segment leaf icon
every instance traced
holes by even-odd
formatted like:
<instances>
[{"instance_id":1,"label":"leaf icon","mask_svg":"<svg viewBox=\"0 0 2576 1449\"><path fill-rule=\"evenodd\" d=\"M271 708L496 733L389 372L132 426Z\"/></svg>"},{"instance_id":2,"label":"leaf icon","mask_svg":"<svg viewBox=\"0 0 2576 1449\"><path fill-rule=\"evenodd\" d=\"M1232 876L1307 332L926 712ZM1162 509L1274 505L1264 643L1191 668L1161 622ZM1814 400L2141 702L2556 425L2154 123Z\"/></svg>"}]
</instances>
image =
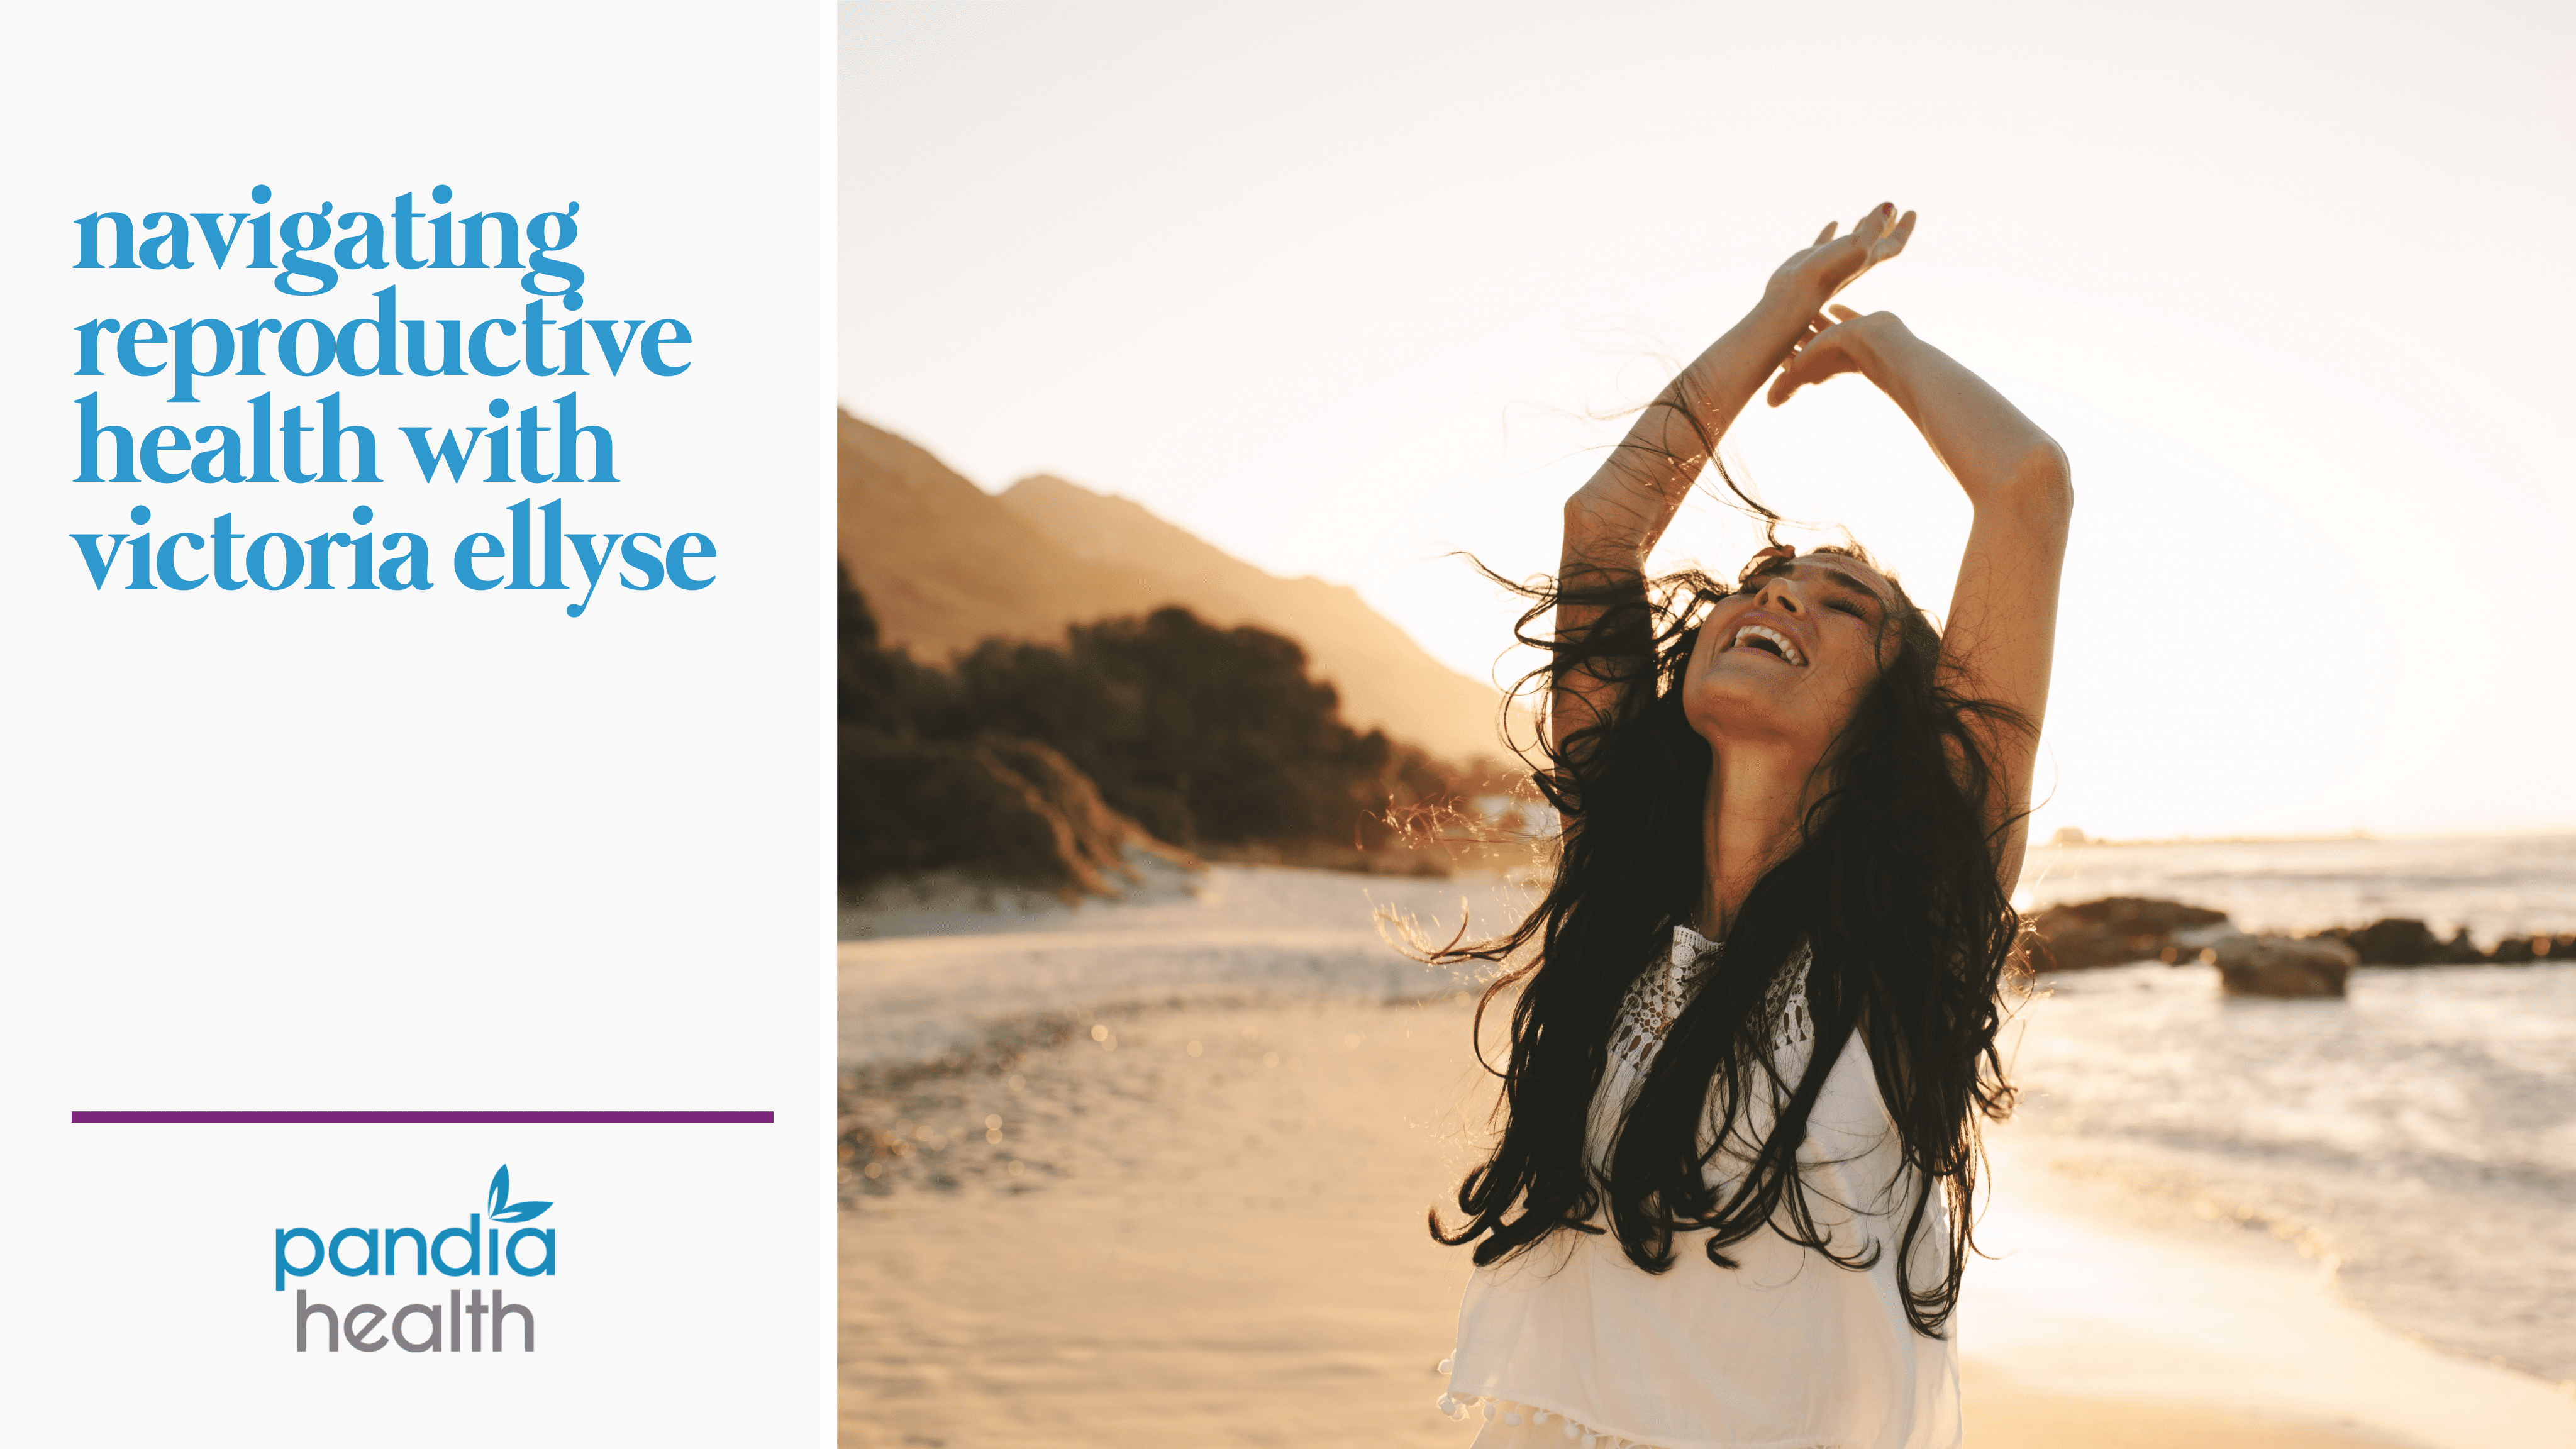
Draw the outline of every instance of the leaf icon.
<instances>
[{"instance_id":1,"label":"leaf icon","mask_svg":"<svg viewBox=\"0 0 2576 1449\"><path fill-rule=\"evenodd\" d=\"M550 1201L525 1201L513 1204L509 1200L508 1168L504 1165L496 1171L490 1186L487 1214L489 1220L496 1223L528 1221L544 1213L554 1204Z\"/></svg>"}]
</instances>

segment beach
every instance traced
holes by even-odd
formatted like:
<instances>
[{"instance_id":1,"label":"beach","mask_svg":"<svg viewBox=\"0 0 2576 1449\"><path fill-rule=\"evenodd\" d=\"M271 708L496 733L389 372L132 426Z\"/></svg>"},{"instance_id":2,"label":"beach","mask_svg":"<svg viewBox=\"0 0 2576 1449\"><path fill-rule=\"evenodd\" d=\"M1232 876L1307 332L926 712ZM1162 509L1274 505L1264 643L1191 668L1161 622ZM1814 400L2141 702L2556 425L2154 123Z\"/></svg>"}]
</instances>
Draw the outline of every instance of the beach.
<instances>
[{"instance_id":1,"label":"beach","mask_svg":"<svg viewBox=\"0 0 2576 1449\"><path fill-rule=\"evenodd\" d=\"M1467 1257L1428 1238L1422 1216L1455 1191L1492 1098L1470 1055L1471 984L1404 960L1370 919L1381 906L1453 926L1462 893L1480 923L1501 919L1517 897L1503 882L1396 881L1276 869L1218 868L1197 885L1117 906L954 901L862 919L842 948L844 1125L857 1143L841 1216L841 1437L844 1445L1466 1444L1474 1431L1434 1410ZM2487 1446L2576 1442L2576 1396L2545 1378L2437 1350L2353 1306L2316 1250L2269 1219L2182 1212L2072 1149L2068 1127L2045 1113L1992 1131L1991 1188L1958 1319L1970 1440L1978 1445Z\"/></svg>"}]
</instances>

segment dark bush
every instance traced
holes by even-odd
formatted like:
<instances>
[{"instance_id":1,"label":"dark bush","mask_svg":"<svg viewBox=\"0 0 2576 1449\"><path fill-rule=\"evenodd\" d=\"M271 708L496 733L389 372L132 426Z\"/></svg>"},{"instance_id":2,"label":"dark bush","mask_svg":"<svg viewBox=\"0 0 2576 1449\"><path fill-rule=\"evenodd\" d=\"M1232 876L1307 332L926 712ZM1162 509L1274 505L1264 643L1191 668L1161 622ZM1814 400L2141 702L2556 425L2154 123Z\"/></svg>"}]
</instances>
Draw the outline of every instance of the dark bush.
<instances>
[{"instance_id":1,"label":"dark bush","mask_svg":"<svg viewBox=\"0 0 2576 1449\"><path fill-rule=\"evenodd\" d=\"M1057 822L1029 799L1025 782L999 768L991 750L972 743L910 739L844 724L839 732L839 878L849 883L943 868L963 868L1000 879L1048 888L1071 884Z\"/></svg>"},{"instance_id":2,"label":"dark bush","mask_svg":"<svg viewBox=\"0 0 2576 1449\"><path fill-rule=\"evenodd\" d=\"M1308 677L1303 649L1292 640L1253 627L1217 628L1178 607L1071 629L1065 649L990 641L958 662L957 678L967 714L985 728L1050 743L1098 783L1105 800L1167 841L1186 846L1320 841L1370 843L1383 836L1386 788L1398 751L1381 732L1356 732L1341 721L1334 688Z\"/></svg>"}]
</instances>

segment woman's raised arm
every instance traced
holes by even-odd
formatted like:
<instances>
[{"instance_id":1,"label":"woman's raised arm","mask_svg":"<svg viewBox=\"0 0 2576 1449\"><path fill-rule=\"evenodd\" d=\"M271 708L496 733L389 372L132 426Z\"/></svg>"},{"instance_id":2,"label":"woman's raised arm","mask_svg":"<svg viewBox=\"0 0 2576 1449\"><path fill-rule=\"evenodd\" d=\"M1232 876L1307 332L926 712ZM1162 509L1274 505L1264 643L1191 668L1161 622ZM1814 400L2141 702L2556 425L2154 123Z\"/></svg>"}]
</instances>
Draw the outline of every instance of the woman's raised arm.
<instances>
[{"instance_id":1,"label":"woman's raised arm","mask_svg":"<svg viewBox=\"0 0 2576 1449\"><path fill-rule=\"evenodd\" d=\"M1998 865L2008 891L2018 879L2037 743L2050 681L2060 579L2073 501L2070 464L2056 442L1979 376L1911 333L1893 313L1860 314L1835 306L1769 389L1775 407L1801 387L1844 371L1860 371L1908 414L1970 499L1974 516L1944 635L1942 666L1952 685L1968 695L2009 705L2027 717L2030 728L1988 727L1982 740L1995 772L1989 815L1996 823L2011 822Z\"/></svg>"},{"instance_id":2,"label":"woman's raised arm","mask_svg":"<svg viewBox=\"0 0 2576 1449\"><path fill-rule=\"evenodd\" d=\"M1647 407L1601 468L1565 503L1557 634L1560 643L1581 637L1596 623L1609 600L1642 587L1644 563L1742 407L1798 346L1832 327L1819 313L1834 294L1873 266L1900 253L1916 220L1888 204L1873 210L1839 239L1835 223L1774 271L1757 306L1694 361ZM1557 675L1551 705L1550 736L1560 747L1572 732L1593 722L1615 696L1619 684L1579 665Z\"/></svg>"}]
</instances>

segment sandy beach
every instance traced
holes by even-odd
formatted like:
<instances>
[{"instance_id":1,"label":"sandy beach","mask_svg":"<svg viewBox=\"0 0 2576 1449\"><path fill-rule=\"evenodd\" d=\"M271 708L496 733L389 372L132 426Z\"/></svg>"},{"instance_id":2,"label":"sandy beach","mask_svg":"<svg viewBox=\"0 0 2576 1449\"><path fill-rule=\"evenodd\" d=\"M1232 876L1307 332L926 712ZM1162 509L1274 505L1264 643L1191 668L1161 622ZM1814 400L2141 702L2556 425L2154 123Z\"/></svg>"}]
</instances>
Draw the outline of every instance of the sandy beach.
<instances>
[{"instance_id":1,"label":"sandy beach","mask_svg":"<svg viewBox=\"0 0 2576 1449\"><path fill-rule=\"evenodd\" d=\"M1466 1258L1425 1235L1423 1210L1453 1191L1489 1097L1467 1051L1472 1004L1387 951L1359 912L1316 907L1359 895L1430 911L1455 887L1239 873L1218 883L1234 900L904 923L931 933L843 943L845 1121L868 1145L843 1192L840 1304L841 1441L845 1446L1465 1445L1474 1431L1434 1411ZM2158 1225L2123 1207L2112 1189L2060 1176L2007 1128L1994 1133L1994 1190L1960 1316L1969 1434L1978 1446L2420 1446L2437 1449L2576 1443L2576 1397L2538 1380L2437 1354L2338 1302L2323 1267L2270 1235L2228 1224ZM972 1031L931 1052L932 1020L971 999Z\"/></svg>"}]
</instances>

